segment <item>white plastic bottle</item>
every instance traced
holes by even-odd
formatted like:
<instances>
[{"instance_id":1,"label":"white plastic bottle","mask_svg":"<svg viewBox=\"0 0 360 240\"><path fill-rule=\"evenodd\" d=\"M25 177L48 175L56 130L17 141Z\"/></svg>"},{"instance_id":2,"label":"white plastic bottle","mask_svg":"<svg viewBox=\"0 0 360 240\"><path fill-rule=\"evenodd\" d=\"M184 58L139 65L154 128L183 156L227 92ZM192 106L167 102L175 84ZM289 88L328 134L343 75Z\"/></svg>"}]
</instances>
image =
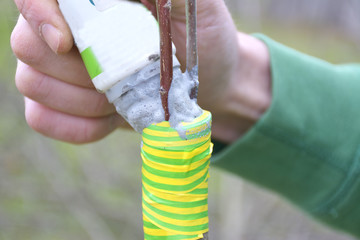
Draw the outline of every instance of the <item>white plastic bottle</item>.
<instances>
[{"instance_id":1,"label":"white plastic bottle","mask_svg":"<svg viewBox=\"0 0 360 240\"><path fill-rule=\"evenodd\" d=\"M76 43L91 78L97 90L106 94L109 102L114 104L118 113L122 115L134 129L139 132L152 123L164 121L164 114L161 103L159 91L160 73L160 51L159 28L157 21L147 9L141 4L124 0L58 0L59 6L66 20L70 27ZM170 123L175 127L183 121L190 121L201 114L201 110L194 101L189 98L189 89L193 88L196 83L186 74L181 73L179 61L173 56L174 77L171 91L173 92L169 98L169 105L171 113ZM173 44L173 54L176 52Z\"/></svg>"},{"instance_id":2,"label":"white plastic bottle","mask_svg":"<svg viewBox=\"0 0 360 240\"><path fill-rule=\"evenodd\" d=\"M96 88L101 92L106 92L117 83L138 72L146 66L158 60L160 55L159 38L159 31L157 21L143 5L125 0L58 0L59 6L65 18L71 29L77 46L80 52L92 80Z\"/></svg>"}]
</instances>

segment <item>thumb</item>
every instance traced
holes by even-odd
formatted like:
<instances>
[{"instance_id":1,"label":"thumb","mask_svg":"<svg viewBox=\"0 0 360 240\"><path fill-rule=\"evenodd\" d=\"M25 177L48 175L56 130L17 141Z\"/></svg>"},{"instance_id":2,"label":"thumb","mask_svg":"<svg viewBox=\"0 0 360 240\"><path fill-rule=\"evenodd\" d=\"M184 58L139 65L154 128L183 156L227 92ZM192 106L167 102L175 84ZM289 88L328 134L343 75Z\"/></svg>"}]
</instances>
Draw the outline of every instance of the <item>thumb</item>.
<instances>
[{"instance_id":1,"label":"thumb","mask_svg":"<svg viewBox=\"0 0 360 240\"><path fill-rule=\"evenodd\" d=\"M55 53L63 53L68 52L72 48L73 44L73 40L71 32L59 8L56 0L14 0L19 10L22 15L28 22L32 28L34 32L40 36L49 46Z\"/></svg>"}]
</instances>

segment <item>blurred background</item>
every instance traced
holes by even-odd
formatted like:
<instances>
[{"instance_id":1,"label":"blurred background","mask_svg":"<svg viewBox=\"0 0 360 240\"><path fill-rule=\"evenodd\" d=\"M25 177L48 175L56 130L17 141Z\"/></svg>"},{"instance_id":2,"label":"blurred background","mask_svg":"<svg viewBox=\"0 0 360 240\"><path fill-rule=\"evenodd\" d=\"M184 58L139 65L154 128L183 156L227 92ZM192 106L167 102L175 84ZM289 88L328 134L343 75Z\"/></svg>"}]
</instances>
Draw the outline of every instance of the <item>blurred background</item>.
<instances>
[{"instance_id":1,"label":"blurred background","mask_svg":"<svg viewBox=\"0 0 360 240\"><path fill-rule=\"evenodd\" d=\"M17 12L12 0L1 0L0 5L0 240L16 240L20 239L33 240L112 240L119 239L142 240L140 162L140 135L129 131L117 131L102 141L91 144L76 146L52 140L39 135L28 127L24 119L23 97L15 89L14 78L16 61L10 49L9 42L10 34L17 18ZM360 62L360 0L314 0L310 1L286 0L226 0L240 31L250 32L262 32L276 40L299 50L335 63ZM277 196L216 168L212 168L210 183L210 203L211 239L241 240L350 240L354 238L341 233L337 233L315 222Z\"/></svg>"}]
</instances>

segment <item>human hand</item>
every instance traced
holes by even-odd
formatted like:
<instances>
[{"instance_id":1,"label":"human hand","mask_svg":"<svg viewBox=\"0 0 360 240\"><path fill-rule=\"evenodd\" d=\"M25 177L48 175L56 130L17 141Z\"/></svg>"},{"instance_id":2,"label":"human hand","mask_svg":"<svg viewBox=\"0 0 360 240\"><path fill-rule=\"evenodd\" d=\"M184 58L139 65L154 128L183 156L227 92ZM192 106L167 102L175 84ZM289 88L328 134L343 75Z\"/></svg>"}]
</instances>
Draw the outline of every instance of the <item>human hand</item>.
<instances>
[{"instance_id":1,"label":"human hand","mask_svg":"<svg viewBox=\"0 0 360 240\"><path fill-rule=\"evenodd\" d=\"M45 2L37 0L15 0L21 14L18 22L13 32L11 40L13 50L19 60L16 77L16 84L20 92L25 95L25 113L28 124L34 129L47 136L65 141L79 143L94 141L104 137L117 127L127 125L121 117L116 114L114 108L106 102L106 98L94 89L77 50L72 44L71 33L58 8L55 0ZM269 81L263 79L268 73L267 65L268 61L266 48L262 43L246 35L238 34L236 29L223 1L219 0L198 0L198 11L199 71L201 85L199 89L199 105L213 112L213 135L223 141L230 142L236 139L253 124L269 104L269 97L266 92L269 87ZM177 48L177 56L184 65L186 56L185 4L184 0L172 0L172 19L173 41ZM154 6L152 1L141 1L150 8ZM259 63L265 66L258 68ZM54 26L57 30L49 26Z\"/></svg>"},{"instance_id":2,"label":"human hand","mask_svg":"<svg viewBox=\"0 0 360 240\"><path fill-rule=\"evenodd\" d=\"M270 64L268 49L263 42L249 35L238 32L231 16L223 0L197 0L197 13L199 68L199 83L198 102L201 107L212 112L212 137L227 143L231 143L243 135L261 116L267 109L271 102L271 87ZM186 31L185 0L172 0L172 37L177 50L177 56L184 69L186 61ZM154 0L141 0L148 8L155 12Z\"/></svg>"},{"instance_id":3,"label":"human hand","mask_svg":"<svg viewBox=\"0 0 360 240\"><path fill-rule=\"evenodd\" d=\"M74 143L84 143L99 140L120 126L128 126L126 122L116 113L114 108L107 100L105 96L96 91L86 70L77 49L73 44L72 35L60 12L56 0L47 1L33 0L15 0L21 14L11 36L12 49L19 60L16 72L16 86L25 97L25 116L28 124L37 131L52 138Z\"/></svg>"}]
</instances>

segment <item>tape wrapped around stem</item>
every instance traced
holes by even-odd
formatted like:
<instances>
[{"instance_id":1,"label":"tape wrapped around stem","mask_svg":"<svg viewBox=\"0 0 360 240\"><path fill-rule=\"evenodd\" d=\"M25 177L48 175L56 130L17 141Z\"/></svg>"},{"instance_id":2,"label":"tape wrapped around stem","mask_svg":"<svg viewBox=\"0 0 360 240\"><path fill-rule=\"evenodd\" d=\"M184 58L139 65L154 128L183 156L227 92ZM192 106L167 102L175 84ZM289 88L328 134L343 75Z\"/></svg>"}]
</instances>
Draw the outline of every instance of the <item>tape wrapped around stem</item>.
<instances>
[{"instance_id":1,"label":"tape wrapped around stem","mask_svg":"<svg viewBox=\"0 0 360 240\"><path fill-rule=\"evenodd\" d=\"M142 158L143 210L144 230L145 240L196 240L204 237L202 235L208 232L208 184L210 159L212 151L211 134L211 116L210 112L204 111L202 115L189 123L181 123L186 133L186 139L181 138L176 130L170 127L169 122L164 122L152 125L144 129L142 137L142 145L141 154Z\"/></svg>"}]
</instances>

